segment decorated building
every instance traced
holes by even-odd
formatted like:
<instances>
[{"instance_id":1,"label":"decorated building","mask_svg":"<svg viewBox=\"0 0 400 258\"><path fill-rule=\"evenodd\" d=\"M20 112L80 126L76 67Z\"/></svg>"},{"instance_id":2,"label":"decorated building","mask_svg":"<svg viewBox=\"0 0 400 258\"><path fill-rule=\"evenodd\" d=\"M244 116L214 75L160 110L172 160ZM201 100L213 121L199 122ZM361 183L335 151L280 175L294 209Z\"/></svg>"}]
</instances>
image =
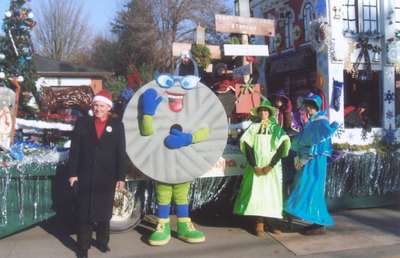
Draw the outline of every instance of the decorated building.
<instances>
[{"instance_id":1,"label":"decorated building","mask_svg":"<svg viewBox=\"0 0 400 258\"><path fill-rule=\"evenodd\" d=\"M337 0L333 1L319 0L252 0L251 5L252 16L273 19L275 23L276 34L272 37L256 37L255 42L269 45L270 56L264 59L260 71L265 77L260 77L267 86L268 95L280 89L284 90L294 104L294 109L300 97L310 91L315 93L322 92L325 97L325 102L331 121L338 121L342 126L334 139L335 143L340 144L348 143L356 145L372 144L376 139L383 139L389 143L399 142L400 111L400 1L394 0Z\"/></svg>"}]
</instances>

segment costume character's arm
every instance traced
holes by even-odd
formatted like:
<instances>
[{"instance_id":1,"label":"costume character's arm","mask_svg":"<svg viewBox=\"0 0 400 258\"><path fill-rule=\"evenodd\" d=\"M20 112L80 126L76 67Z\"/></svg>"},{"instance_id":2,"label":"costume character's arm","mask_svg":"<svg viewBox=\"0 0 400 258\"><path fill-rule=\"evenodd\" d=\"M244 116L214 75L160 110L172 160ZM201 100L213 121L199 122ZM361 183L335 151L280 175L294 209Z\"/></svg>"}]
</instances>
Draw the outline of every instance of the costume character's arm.
<instances>
[{"instance_id":1,"label":"costume character's arm","mask_svg":"<svg viewBox=\"0 0 400 258\"><path fill-rule=\"evenodd\" d=\"M159 104L161 103L162 99L162 97L157 95L157 91L153 88L149 88L142 94L141 99L139 103L140 103L143 115L142 117L141 126L141 134L144 136L149 136L153 134L153 117Z\"/></svg>"},{"instance_id":2,"label":"costume character's arm","mask_svg":"<svg viewBox=\"0 0 400 258\"><path fill-rule=\"evenodd\" d=\"M170 149L176 149L193 144L201 142L207 139L209 134L209 129L207 128L201 128L192 133L184 133L177 129L172 129L169 135L165 138L164 142L166 146Z\"/></svg>"}]
</instances>

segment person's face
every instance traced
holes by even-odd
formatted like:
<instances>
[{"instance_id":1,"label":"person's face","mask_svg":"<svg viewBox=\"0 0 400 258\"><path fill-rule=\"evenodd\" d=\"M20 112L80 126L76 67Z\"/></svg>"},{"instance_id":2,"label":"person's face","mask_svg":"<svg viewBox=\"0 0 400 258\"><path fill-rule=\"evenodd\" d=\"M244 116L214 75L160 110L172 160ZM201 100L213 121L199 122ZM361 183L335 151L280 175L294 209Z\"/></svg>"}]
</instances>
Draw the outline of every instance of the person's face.
<instances>
[{"instance_id":1,"label":"person's face","mask_svg":"<svg viewBox=\"0 0 400 258\"><path fill-rule=\"evenodd\" d=\"M269 117L269 111L266 109L260 109L259 111L259 115L261 120L267 120Z\"/></svg>"},{"instance_id":2,"label":"person's face","mask_svg":"<svg viewBox=\"0 0 400 258\"><path fill-rule=\"evenodd\" d=\"M311 116L317 112L316 108L314 106L310 104L305 104L305 109L307 113Z\"/></svg>"},{"instance_id":3,"label":"person's face","mask_svg":"<svg viewBox=\"0 0 400 258\"><path fill-rule=\"evenodd\" d=\"M185 56L182 58L182 62L185 64L188 64L190 60L187 56Z\"/></svg>"},{"instance_id":4,"label":"person's face","mask_svg":"<svg viewBox=\"0 0 400 258\"><path fill-rule=\"evenodd\" d=\"M276 97L274 101L274 106L279 108L280 107L284 104L283 103L280 97Z\"/></svg>"},{"instance_id":5,"label":"person's face","mask_svg":"<svg viewBox=\"0 0 400 258\"><path fill-rule=\"evenodd\" d=\"M108 113L111 109L112 108L108 105L102 102L98 101L95 101L93 105L93 111L96 118L101 119L105 119L107 117Z\"/></svg>"}]
</instances>

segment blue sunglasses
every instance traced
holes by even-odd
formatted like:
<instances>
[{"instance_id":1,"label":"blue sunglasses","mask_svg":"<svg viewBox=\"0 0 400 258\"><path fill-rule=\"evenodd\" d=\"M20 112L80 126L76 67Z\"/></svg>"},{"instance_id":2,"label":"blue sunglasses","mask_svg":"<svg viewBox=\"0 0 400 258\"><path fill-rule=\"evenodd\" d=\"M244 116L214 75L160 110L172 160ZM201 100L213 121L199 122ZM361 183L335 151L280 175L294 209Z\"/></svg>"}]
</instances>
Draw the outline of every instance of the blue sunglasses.
<instances>
[{"instance_id":1,"label":"blue sunglasses","mask_svg":"<svg viewBox=\"0 0 400 258\"><path fill-rule=\"evenodd\" d=\"M200 80L200 78L196 76L191 75L185 76L179 76L168 74L160 74L156 79L156 81L160 87L165 88L169 88L173 87L176 83L179 83L183 89L189 90L194 88L197 87L198 83Z\"/></svg>"}]
</instances>

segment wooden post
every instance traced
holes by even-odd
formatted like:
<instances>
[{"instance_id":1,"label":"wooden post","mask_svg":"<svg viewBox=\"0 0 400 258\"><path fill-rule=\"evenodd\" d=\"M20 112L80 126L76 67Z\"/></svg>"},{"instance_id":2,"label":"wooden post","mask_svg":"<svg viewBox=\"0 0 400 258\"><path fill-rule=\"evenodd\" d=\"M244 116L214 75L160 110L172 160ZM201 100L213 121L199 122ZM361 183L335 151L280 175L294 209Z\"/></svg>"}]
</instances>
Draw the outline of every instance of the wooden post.
<instances>
[{"instance_id":1,"label":"wooden post","mask_svg":"<svg viewBox=\"0 0 400 258\"><path fill-rule=\"evenodd\" d=\"M237 10L239 11L238 15L244 17L250 17L250 5L249 0L238 0L238 6ZM248 45L249 43L249 38L247 34L242 34L241 41L242 44L244 45ZM250 77L252 73L252 67L250 70L250 74L243 77L245 83L247 83L250 79ZM246 56L243 56L243 65L247 65L250 63L246 60ZM251 63L250 66L252 66Z\"/></svg>"}]
</instances>

